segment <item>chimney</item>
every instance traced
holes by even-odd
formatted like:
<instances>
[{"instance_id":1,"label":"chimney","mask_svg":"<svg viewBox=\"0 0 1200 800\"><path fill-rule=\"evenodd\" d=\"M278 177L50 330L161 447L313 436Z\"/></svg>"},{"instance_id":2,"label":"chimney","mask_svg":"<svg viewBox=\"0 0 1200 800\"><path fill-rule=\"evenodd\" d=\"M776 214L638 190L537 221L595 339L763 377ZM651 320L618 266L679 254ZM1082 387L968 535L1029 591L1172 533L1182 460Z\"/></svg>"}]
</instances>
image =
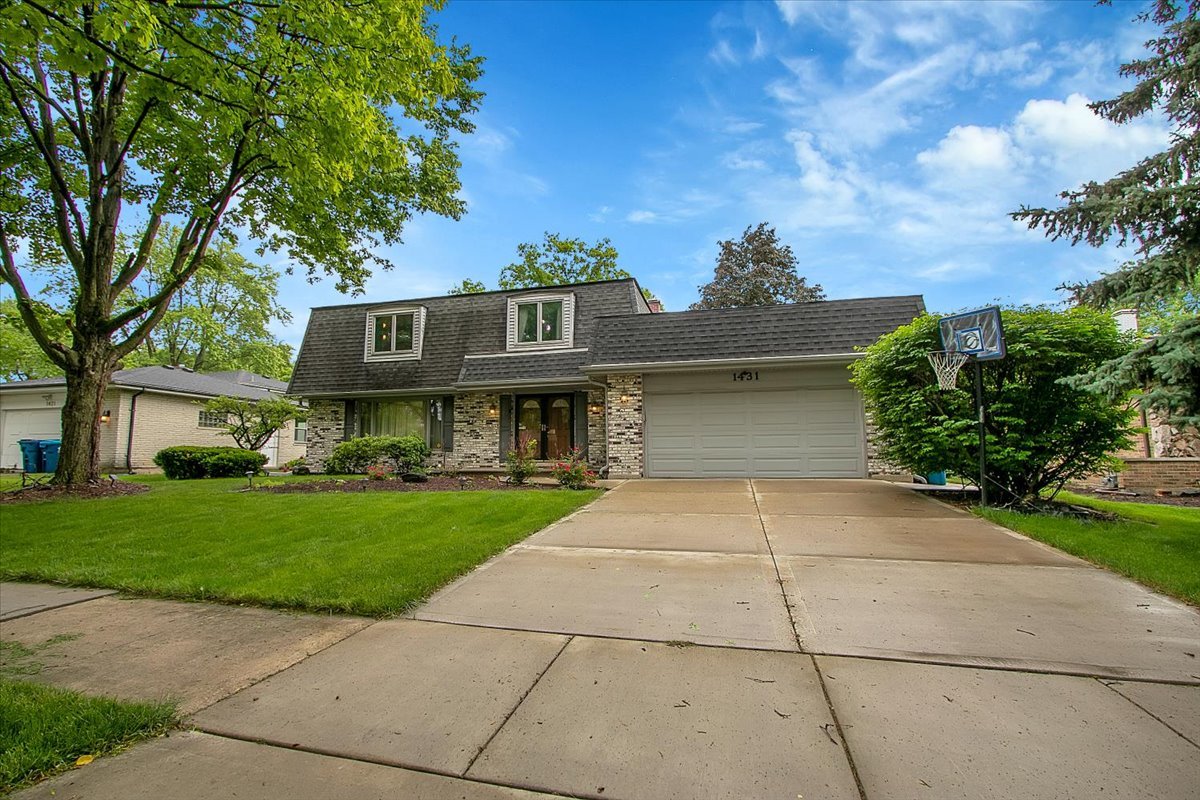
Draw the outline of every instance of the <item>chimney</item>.
<instances>
[{"instance_id":1,"label":"chimney","mask_svg":"<svg viewBox=\"0 0 1200 800\"><path fill-rule=\"evenodd\" d=\"M1114 312L1114 316L1119 332L1124 333L1137 332L1139 327L1138 320L1138 310L1135 308L1121 309Z\"/></svg>"},{"instance_id":2,"label":"chimney","mask_svg":"<svg viewBox=\"0 0 1200 800\"><path fill-rule=\"evenodd\" d=\"M662 305L662 301L657 298L648 298L646 301L649 308L652 313L662 313L664 310Z\"/></svg>"}]
</instances>

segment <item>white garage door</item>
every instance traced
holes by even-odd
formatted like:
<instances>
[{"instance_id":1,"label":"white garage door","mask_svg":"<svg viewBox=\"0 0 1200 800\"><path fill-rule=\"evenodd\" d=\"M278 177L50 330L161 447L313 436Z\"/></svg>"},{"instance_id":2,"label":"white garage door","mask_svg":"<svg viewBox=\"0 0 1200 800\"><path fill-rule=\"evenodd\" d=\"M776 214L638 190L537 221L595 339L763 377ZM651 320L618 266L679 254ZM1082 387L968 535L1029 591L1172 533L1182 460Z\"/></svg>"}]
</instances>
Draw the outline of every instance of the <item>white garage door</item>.
<instances>
[{"instance_id":1,"label":"white garage door","mask_svg":"<svg viewBox=\"0 0 1200 800\"><path fill-rule=\"evenodd\" d=\"M43 408L42 409L6 410L0 413L0 427L3 431L2 452L0 452L0 466L6 468L19 467L22 460L18 442L22 439L55 439L61 436L61 408Z\"/></svg>"},{"instance_id":2,"label":"white garage door","mask_svg":"<svg viewBox=\"0 0 1200 800\"><path fill-rule=\"evenodd\" d=\"M772 477L865 477L864 418L856 391L848 386L734 391L649 392L645 394L647 475L651 477L710 477L733 476Z\"/></svg>"}]
</instances>

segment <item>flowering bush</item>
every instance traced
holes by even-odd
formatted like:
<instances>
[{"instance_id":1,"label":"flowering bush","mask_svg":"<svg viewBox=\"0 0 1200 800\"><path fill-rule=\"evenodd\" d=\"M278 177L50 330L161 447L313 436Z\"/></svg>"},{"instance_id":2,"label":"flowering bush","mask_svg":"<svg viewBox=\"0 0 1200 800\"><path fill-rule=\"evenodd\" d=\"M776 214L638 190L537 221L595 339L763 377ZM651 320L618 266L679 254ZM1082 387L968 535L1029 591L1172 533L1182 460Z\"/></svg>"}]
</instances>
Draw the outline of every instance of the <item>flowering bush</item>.
<instances>
[{"instance_id":1,"label":"flowering bush","mask_svg":"<svg viewBox=\"0 0 1200 800\"><path fill-rule=\"evenodd\" d=\"M535 455L539 443L533 438L523 434L519 439L517 446L507 453L505 471L511 483L521 485L537 470Z\"/></svg>"},{"instance_id":2,"label":"flowering bush","mask_svg":"<svg viewBox=\"0 0 1200 800\"><path fill-rule=\"evenodd\" d=\"M559 461L551 468L551 474L564 487L570 489L583 489L596 481L597 475L595 471L591 470L583 455L581 448L576 447L571 450L569 457L566 461Z\"/></svg>"},{"instance_id":3,"label":"flowering bush","mask_svg":"<svg viewBox=\"0 0 1200 800\"><path fill-rule=\"evenodd\" d=\"M389 480L392 474L390 470L383 466L378 465L374 465L367 468L366 471L367 479L377 481Z\"/></svg>"}]
</instances>

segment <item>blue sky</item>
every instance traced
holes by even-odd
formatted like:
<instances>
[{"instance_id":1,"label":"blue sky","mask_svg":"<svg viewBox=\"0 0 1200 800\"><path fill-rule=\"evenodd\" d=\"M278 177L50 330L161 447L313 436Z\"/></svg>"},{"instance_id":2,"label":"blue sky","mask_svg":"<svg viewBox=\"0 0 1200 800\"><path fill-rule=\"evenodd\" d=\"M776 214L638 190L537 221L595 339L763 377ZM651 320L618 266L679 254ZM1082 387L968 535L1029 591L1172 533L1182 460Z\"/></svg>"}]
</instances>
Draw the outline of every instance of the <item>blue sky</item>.
<instances>
[{"instance_id":1,"label":"blue sky","mask_svg":"<svg viewBox=\"0 0 1200 800\"><path fill-rule=\"evenodd\" d=\"M1005 216L1020 205L1054 203L1058 192L1088 179L1102 179L1165 145L1166 129L1158 119L1116 127L1097 118L1085 105L1119 91L1118 64L1138 54L1152 30L1132 23L1138 4L984 2L938 3L452 2L437 18L443 36L453 35L487 58L478 131L462 141L462 178L470 212L459 222L423 217L410 226L404 246L388 251L397 268L370 279L366 300L439 294L466 276L494 285L500 268L514 259L517 245L552 231L589 240L611 237L626 268L675 310L686 308L713 270L718 240L736 236L747 226L769 221L797 254L801 272L835 298L922 292L930 309L946 311L990 303L1055 302L1063 281L1085 279L1120 262L1119 253L1050 242ZM290 281L282 298L297 318L281 335L298 344L308 306L346 301L328 285Z\"/></svg>"},{"instance_id":2,"label":"blue sky","mask_svg":"<svg viewBox=\"0 0 1200 800\"><path fill-rule=\"evenodd\" d=\"M540 240L544 231L615 243L623 266L664 300L668 310L684 310L713 272L718 242L766 220L796 252L800 272L834 298L920 292L933 312L988 304L1061 301L1055 286L1114 268L1121 254L1051 242L1006 217L1021 204L1054 204L1058 192L1089 179L1103 179L1166 145L1168 131L1160 119L1113 127L1090 112L1087 101L1111 97L1124 86L1117 65L1139 54L1152 29L1131 22L1142 3L1097 7L1088 2L878 2L845 4L770 2L518 2L453 0L435 18L444 39L454 35L486 59L477 132L461 140L462 179L469 210L461 221L419 217L408 229L404 244L384 251L397 268L372 276L362 300L385 300L439 294L468 276L494 286L500 268L514 259L518 242ZM310 306L351 301L325 281L312 286L297 276L284 280L281 298L295 319L276 333L298 346ZM286 257L266 258L282 269Z\"/></svg>"}]
</instances>

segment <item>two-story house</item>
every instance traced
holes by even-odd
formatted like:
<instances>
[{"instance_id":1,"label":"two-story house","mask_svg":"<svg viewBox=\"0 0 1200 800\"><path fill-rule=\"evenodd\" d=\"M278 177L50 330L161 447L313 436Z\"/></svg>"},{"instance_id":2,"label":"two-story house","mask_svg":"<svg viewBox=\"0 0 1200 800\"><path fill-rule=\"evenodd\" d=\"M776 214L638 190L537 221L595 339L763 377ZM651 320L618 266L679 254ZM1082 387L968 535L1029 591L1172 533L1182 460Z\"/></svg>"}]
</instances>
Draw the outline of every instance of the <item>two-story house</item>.
<instances>
[{"instance_id":1,"label":"two-story house","mask_svg":"<svg viewBox=\"0 0 1200 800\"><path fill-rule=\"evenodd\" d=\"M723 310L652 313L634 279L316 308L311 315L288 392L309 402L308 461L318 471L337 443L354 436L419 434L431 444L435 462L456 470L497 470L518 442L532 442L539 460L554 460L578 446L597 467L607 466L613 476L688 477L730 476L863 477L869 473L868 436L861 398L849 381L847 365L862 354L855 351L924 312L921 296L885 297Z\"/></svg>"}]
</instances>

